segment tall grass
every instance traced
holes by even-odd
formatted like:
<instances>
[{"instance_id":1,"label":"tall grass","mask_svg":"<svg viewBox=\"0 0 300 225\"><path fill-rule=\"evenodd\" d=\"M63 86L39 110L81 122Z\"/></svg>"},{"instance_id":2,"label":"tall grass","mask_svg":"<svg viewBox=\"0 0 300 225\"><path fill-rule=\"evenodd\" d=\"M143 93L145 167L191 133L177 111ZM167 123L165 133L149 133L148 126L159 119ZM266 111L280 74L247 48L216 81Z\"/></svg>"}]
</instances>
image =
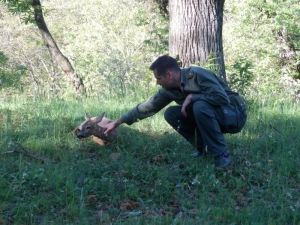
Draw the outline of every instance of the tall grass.
<instances>
[{"instance_id":1,"label":"tall grass","mask_svg":"<svg viewBox=\"0 0 300 225\"><path fill-rule=\"evenodd\" d=\"M84 113L88 112L92 117L104 111L109 118L115 119L139 102L128 99L100 101L96 99L88 99L84 101L71 99L33 100L15 98L8 102L2 102L0 108L0 153L6 153L0 155L0 224L98 224L283 224L300 224L300 192L300 159L299 155L300 145L300 123L299 106L292 104L278 104L274 101L249 103L248 121L244 129L238 134L225 136L235 163L229 171L215 171L212 158L194 159L189 156L195 150L167 125L161 112L152 117L129 126L122 125L122 135L112 146L100 147L90 139L79 141L71 131L84 120ZM22 154L7 152L22 148L38 157L38 159Z\"/></svg>"}]
</instances>

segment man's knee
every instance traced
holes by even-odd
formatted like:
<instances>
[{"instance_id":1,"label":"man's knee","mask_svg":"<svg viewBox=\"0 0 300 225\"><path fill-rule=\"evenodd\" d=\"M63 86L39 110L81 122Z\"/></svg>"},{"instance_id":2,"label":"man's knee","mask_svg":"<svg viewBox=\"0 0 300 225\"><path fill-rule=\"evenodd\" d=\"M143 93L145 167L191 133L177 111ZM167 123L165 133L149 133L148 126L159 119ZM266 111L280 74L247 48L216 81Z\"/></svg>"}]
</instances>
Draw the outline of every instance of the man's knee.
<instances>
[{"instance_id":1,"label":"man's knee","mask_svg":"<svg viewBox=\"0 0 300 225\"><path fill-rule=\"evenodd\" d=\"M176 117L176 110L177 112L176 106L171 106L167 108L164 113L164 117L167 122L168 122L170 121Z\"/></svg>"},{"instance_id":2,"label":"man's knee","mask_svg":"<svg viewBox=\"0 0 300 225\"><path fill-rule=\"evenodd\" d=\"M193 104L193 109L194 115L196 115L198 117L213 117L214 114L212 108L210 104L204 101L198 101Z\"/></svg>"}]
</instances>

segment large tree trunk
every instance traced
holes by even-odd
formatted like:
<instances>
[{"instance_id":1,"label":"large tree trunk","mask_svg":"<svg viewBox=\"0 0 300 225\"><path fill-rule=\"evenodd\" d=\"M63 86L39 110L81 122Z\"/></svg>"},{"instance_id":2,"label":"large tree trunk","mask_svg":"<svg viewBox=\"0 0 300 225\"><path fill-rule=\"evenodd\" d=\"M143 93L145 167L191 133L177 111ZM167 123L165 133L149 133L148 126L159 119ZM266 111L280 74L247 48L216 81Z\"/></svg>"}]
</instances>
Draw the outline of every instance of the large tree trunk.
<instances>
[{"instance_id":1,"label":"large tree trunk","mask_svg":"<svg viewBox=\"0 0 300 225\"><path fill-rule=\"evenodd\" d=\"M223 11L225 0L169 0L170 27L169 36L169 47L170 55L174 56L178 56L182 63L182 67L187 67L191 64L196 64L205 67L208 63L211 70L212 68L222 79L226 80L222 40Z\"/></svg>"},{"instance_id":2,"label":"large tree trunk","mask_svg":"<svg viewBox=\"0 0 300 225\"><path fill-rule=\"evenodd\" d=\"M43 39L51 55L57 62L66 74L71 80L77 92L77 93L85 95L85 88L81 78L79 76L73 68L71 64L68 59L62 53L58 47L56 43L48 29L44 19L41 5L40 0L34 0L32 1L32 5L34 8L34 12L35 20L36 22Z\"/></svg>"}]
</instances>

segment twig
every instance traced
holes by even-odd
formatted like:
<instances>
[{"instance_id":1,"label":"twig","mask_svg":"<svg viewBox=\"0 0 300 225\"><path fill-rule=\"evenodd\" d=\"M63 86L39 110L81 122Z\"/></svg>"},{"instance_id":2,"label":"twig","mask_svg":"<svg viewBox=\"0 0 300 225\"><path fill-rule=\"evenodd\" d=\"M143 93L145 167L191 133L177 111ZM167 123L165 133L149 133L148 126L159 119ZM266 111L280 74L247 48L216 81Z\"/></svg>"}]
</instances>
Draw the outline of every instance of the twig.
<instances>
[{"instance_id":1,"label":"twig","mask_svg":"<svg viewBox=\"0 0 300 225\"><path fill-rule=\"evenodd\" d=\"M7 152L0 153L1 155L6 154L15 153L19 153L23 154L27 156L29 156L38 160L41 160L43 163L48 161L52 163L54 162L51 160L45 159L47 158L37 156L34 154L29 152L18 143L15 142L14 144L15 144L20 148L16 148L11 151L7 151Z\"/></svg>"},{"instance_id":2,"label":"twig","mask_svg":"<svg viewBox=\"0 0 300 225\"><path fill-rule=\"evenodd\" d=\"M13 153L16 151L12 150L14 151L9 151L1 153L0 154L1 155Z\"/></svg>"},{"instance_id":3,"label":"twig","mask_svg":"<svg viewBox=\"0 0 300 225\"><path fill-rule=\"evenodd\" d=\"M273 129L282 135L284 134L276 128L270 124L269 124L272 129Z\"/></svg>"}]
</instances>

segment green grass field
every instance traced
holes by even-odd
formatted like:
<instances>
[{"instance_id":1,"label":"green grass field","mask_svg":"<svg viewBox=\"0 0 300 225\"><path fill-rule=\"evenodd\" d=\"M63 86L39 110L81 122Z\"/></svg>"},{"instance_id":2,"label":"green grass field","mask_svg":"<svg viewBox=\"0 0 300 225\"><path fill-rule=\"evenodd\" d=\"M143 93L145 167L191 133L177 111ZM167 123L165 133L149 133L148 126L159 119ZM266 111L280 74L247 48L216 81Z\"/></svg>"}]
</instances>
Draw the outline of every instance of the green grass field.
<instances>
[{"instance_id":1,"label":"green grass field","mask_svg":"<svg viewBox=\"0 0 300 225\"><path fill-rule=\"evenodd\" d=\"M189 157L195 150L163 120L163 111L152 117L139 122L131 126L123 125L121 137L111 146L100 147L90 139L78 140L71 131L84 120L84 113L88 112L93 117L105 111L108 118L115 119L139 102L118 101L110 100L104 103L94 99L82 101L12 99L8 102L1 101L0 111L0 224L144 224L185 224L220 224L283 225L300 224L300 115L299 105L253 102L249 104L248 121L244 129L238 134L226 136L234 163L231 169L226 171L215 171L212 158L196 159Z\"/></svg>"}]
</instances>

